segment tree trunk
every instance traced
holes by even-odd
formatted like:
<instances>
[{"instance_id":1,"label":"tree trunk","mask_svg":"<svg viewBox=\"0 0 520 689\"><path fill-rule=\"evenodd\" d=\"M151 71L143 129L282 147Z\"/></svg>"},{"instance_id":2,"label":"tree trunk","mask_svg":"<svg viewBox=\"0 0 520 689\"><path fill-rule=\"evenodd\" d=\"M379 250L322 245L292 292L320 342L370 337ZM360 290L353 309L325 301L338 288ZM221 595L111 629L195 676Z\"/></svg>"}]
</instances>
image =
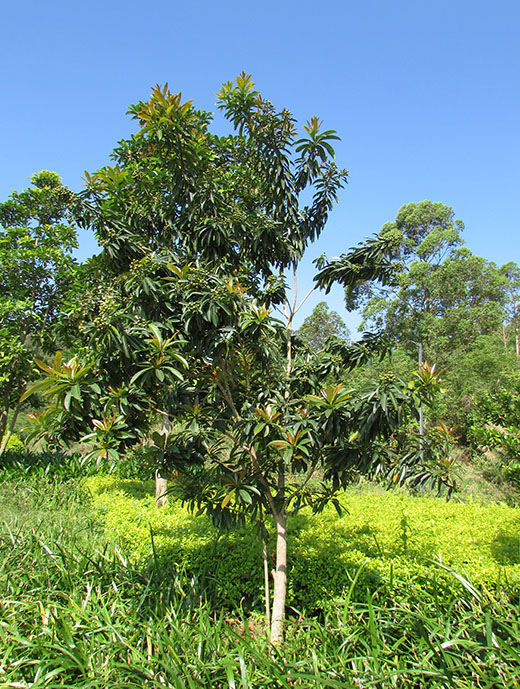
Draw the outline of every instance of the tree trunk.
<instances>
[{"instance_id":1,"label":"tree trunk","mask_svg":"<svg viewBox=\"0 0 520 689\"><path fill-rule=\"evenodd\" d=\"M6 433L8 420L8 409L3 409L0 413L0 440L1 442L3 438L5 433Z\"/></svg>"},{"instance_id":2,"label":"tree trunk","mask_svg":"<svg viewBox=\"0 0 520 689\"><path fill-rule=\"evenodd\" d=\"M263 554L264 576L264 587L265 603L266 625L266 630L269 630L271 625L270 616L270 587L269 566L267 545L265 535L262 536Z\"/></svg>"},{"instance_id":3,"label":"tree trunk","mask_svg":"<svg viewBox=\"0 0 520 689\"><path fill-rule=\"evenodd\" d=\"M283 627L287 586L287 543L285 506L283 504L279 511L274 516L277 529L276 548L276 569L274 573L274 582L273 601L271 631L270 639L272 644L280 644L283 637Z\"/></svg>"},{"instance_id":4,"label":"tree trunk","mask_svg":"<svg viewBox=\"0 0 520 689\"><path fill-rule=\"evenodd\" d=\"M155 489L156 507L162 507L168 500L167 489L168 491L168 481L167 474L162 469L158 468L155 475ZM164 436L168 435L171 429L171 424L167 414L162 414L160 434Z\"/></svg>"},{"instance_id":5,"label":"tree trunk","mask_svg":"<svg viewBox=\"0 0 520 689\"><path fill-rule=\"evenodd\" d=\"M4 453L10 438L12 436L16 422L18 416L20 411L21 405L18 404L15 409L8 429L6 431L4 427L5 436L3 433L0 436L0 456Z\"/></svg>"},{"instance_id":6,"label":"tree trunk","mask_svg":"<svg viewBox=\"0 0 520 689\"><path fill-rule=\"evenodd\" d=\"M168 498L167 492L168 488L168 479L162 475L161 469L157 469L155 476L155 490L156 506L161 507L167 502Z\"/></svg>"}]
</instances>

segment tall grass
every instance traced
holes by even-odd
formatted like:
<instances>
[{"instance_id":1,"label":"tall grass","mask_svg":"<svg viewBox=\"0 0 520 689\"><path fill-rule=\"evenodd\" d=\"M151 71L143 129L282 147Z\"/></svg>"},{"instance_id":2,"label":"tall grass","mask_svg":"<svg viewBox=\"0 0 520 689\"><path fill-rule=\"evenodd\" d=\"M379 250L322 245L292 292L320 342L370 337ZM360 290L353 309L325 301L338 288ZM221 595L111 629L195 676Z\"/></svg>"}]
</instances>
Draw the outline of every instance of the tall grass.
<instances>
[{"instance_id":1,"label":"tall grass","mask_svg":"<svg viewBox=\"0 0 520 689\"><path fill-rule=\"evenodd\" d=\"M117 546L106 543L95 514L76 484L47 474L35 474L31 481L12 474L1 483L0 500L4 522L0 530L0 686L18 688L174 688L191 689L203 687L255 689L307 687L408 687L477 688L516 687L520 660L519 602L493 591L476 590L462 578L458 594L448 601L411 585L408 596L394 600L387 590L355 591L361 579L354 580L349 591L333 605L323 620L309 619L295 611L287 623L285 644L279 649L270 648L260 615L245 618L239 609L231 613L216 610L195 576L162 567L156 558L137 568Z\"/></svg>"}]
</instances>

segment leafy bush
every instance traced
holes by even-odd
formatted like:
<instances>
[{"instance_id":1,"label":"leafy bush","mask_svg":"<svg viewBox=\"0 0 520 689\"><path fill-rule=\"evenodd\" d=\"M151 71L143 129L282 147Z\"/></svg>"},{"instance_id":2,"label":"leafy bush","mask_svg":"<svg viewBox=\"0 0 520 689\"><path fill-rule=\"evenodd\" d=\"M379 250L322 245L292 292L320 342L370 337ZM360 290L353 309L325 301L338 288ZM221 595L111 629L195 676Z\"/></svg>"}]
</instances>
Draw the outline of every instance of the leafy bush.
<instances>
[{"instance_id":1,"label":"leafy bush","mask_svg":"<svg viewBox=\"0 0 520 689\"><path fill-rule=\"evenodd\" d=\"M6 478L19 476L40 475L60 477L67 479L83 477L94 474L97 470L95 463L91 461L86 461L77 455L66 455L59 452L30 452L24 447L23 452L7 449L0 458L0 477Z\"/></svg>"},{"instance_id":2,"label":"leafy bush","mask_svg":"<svg viewBox=\"0 0 520 689\"><path fill-rule=\"evenodd\" d=\"M219 607L230 609L244 604L249 607L258 601L262 593L261 564L261 546L253 533L243 530L222 534L217 532L206 517L195 517L179 504L170 502L160 510L156 508L153 494L153 482L145 482L126 480L115 477L98 475L87 480L85 484L93 495L93 504L104 512L106 532L109 539L120 542L125 550L138 562L144 563L153 555L163 568L183 571L187 576L199 581L209 599Z\"/></svg>"}]
</instances>

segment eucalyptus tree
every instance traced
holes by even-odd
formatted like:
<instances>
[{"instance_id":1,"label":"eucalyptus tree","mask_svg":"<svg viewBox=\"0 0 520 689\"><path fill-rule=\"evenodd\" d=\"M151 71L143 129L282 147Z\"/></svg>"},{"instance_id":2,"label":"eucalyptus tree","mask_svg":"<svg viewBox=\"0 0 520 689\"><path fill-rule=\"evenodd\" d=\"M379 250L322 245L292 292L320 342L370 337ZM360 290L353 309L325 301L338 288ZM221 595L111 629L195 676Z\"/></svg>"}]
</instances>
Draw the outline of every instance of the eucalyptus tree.
<instances>
[{"instance_id":1,"label":"eucalyptus tree","mask_svg":"<svg viewBox=\"0 0 520 689\"><path fill-rule=\"evenodd\" d=\"M394 222L383 225L378 236L393 240L393 258L401 264L399 272L392 284L383 287L370 283L359 283L346 293L347 302L363 306L365 321L383 329L395 339L410 348L415 348L415 342L422 342L437 359L445 350L468 346L479 336L502 333L502 323L506 315L504 310L507 299L505 273L493 263L475 255L464 246L461 234L464 228L462 221L456 220L452 209L442 204L425 201L405 205L399 211Z\"/></svg>"},{"instance_id":2,"label":"eucalyptus tree","mask_svg":"<svg viewBox=\"0 0 520 689\"><path fill-rule=\"evenodd\" d=\"M492 262L473 254L462 242L463 222L456 220L452 209L442 204L424 201L405 205L399 211L394 222L384 224L378 236L393 240L392 256L401 266L392 282L383 286L370 282L359 281L346 291L346 304L362 306L366 324L380 328L411 356L417 356L417 344L424 348L424 356L446 369L445 378L447 394L438 400L430 416L434 426L439 420L458 427L463 436L471 421L476 398L483 392L493 393L496 389L505 386L516 365L509 351L517 320L515 302L515 264L500 268Z\"/></svg>"},{"instance_id":3,"label":"eucalyptus tree","mask_svg":"<svg viewBox=\"0 0 520 689\"><path fill-rule=\"evenodd\" d=\"M430 313L434 310L430 282L435 283L435 274L446 258L450 257L463 242L461 234L464 228L462 221L455 219L453 209L441 203L425 201L403 205L393 222L385 223L377 235L391 241L393 259L401 265L398 274L391 284L383 286L361 280L345 293L347 305L363 307L364 327L369 323L383 329L397 340L424 340L429 338L428 330L431 325Z\"/></svg>"},{"instance_id":4,"label":"eucalyptus tree","mask_svg":"<svg viewBox=\"0 0 520 689\"><path fill-rule=\"evenodd\" d=\"M54 329L60 310L60 300L67 282L71 280L75 267L71 252L77 246L74 210L78 202L74 194L64 186L56 172L42 171L31 176L31 186L23 192L13 192L8 200L0 204L0 317L1 321L0 340L0 439L4 438L0 452L5 448L9 435L7 429L9 410L13 410L11 430L19 408L18 399L32 376L32 358L56 346Z\"/></svg>"},{"instance_id":5,"label":"eucalyptus tree","mask_svg":"<svg viewBox=\"0 0 520 689\"><path fill-rule=\"evenodd\" d=\"M357 472L376 473L388 469L397 479L405 477L385 440L436 384L435 376L424 372L410 383L385 375L357 396L342 383L343 375L381 349L378 337L369 335L357 344L335 341L331 347L315 354L300 346L291 328L298 304L294 295L289 299L286 276L296 282L297 267L306 248L319 236L348 173L335 165L332 143L338 137L332 129L323 131L317 118L310 119L300 136L288 110L279 111L257 91L249 75L223 85L217 103L234 130L222 138L210 133L211 116L165 88L155 87L151 99L130 108L140 129L114 151L115 164L88 177L83 220L93 226L104 252L93 264L89 279L77 284L79 298L70 297L70 343L77 355L65 362L58 357L37 388L54 400L49 411L49 424L67 424L70 438L93 425L87 435L101 457L116 459L121 448L146 436L146 451L158 465L160 474L174 471L179 497L209 512L217 526L227 526L249 519L257 522L265 542L269 514L276 530L271 639L281 641L287 585L287 513L308 504L317 511L337 494ZM327 290L335 280L349 288L360 280L390 281L395 271L391 258L392 240L378 237L331 262L320 258L314 286ZM284 310L286 322L277 317L276 308ZM266 576L266 597L269 601L269 580ZM162 419L161 433L153 430ZM325 378L337 382L323 386Z\"/></svg>"}]
</instances>

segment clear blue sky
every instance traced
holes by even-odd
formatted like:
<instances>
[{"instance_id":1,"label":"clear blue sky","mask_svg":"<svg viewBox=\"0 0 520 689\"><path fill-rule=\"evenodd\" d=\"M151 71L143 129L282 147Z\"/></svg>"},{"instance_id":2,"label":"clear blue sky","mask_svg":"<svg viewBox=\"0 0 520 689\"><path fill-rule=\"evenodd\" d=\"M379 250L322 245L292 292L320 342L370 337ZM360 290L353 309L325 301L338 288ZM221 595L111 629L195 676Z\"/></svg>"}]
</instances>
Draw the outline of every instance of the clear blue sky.
<instances>
[{"instance_id":1,"label":"clear blue sky","mask_svg":"<svg viewBox=\"0 0 520 689\"><path fill-rule=\"evenodd\" d=\"M288 0L200 2L112 0L77 3L58 0L49 3L21 1L6 3L2 10L2 41L0 46L1 130L0 200L5 200L12 190L26 188L29 175L41 169L55 170L72 189L80 190L84 170L91 172L109 162L109 154L118 140L130 135L135 125L125 113L130 104L148 98L152 85L165 82L204 109L213 110L216 90L243 70L252 73L259 88L276 106L289 108L301 123L316 114L343 137L337 148L337 163L350 170L350 181L319 244L312 248L301 277L303 291L313 275L309 260L322 253L337 255L378 230L405 203L427 199L451 205L466 225L465 240L473 252L502 264L519 258L517 203L520 177L520 51L519 46L520 4L515 0L437 0L430 2L395 0L325 0L318 2ZM340 288L327 299L354 329L357 317L345 314ZM92 237L82 233L79 257L83 258L96 250ZM317 296L302 313L303 318L321 297Z\"/></svg>"}]
</instances>

